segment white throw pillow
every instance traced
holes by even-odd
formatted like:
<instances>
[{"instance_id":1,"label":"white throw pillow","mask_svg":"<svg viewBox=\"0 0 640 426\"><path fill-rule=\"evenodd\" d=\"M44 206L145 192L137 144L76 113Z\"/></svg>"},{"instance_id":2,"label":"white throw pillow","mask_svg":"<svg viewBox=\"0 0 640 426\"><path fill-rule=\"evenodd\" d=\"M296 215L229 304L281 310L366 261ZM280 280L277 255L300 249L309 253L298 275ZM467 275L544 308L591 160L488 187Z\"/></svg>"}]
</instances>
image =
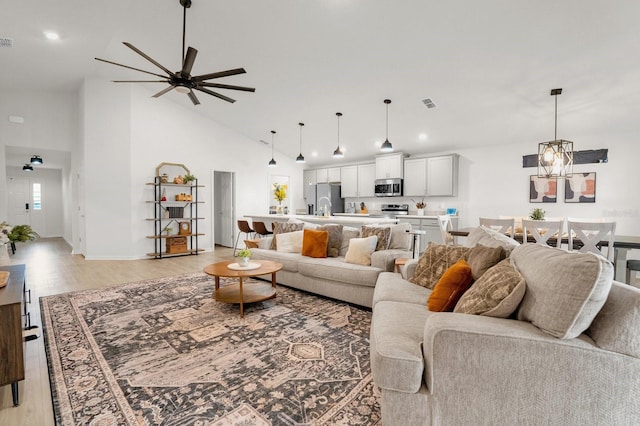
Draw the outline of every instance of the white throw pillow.
<instances>
[{"instance_id":1,"label":"white throw pillow","mask_svg":"<svg viewBox=\"0 0 640 426\"><path fill-rule=\"evenodd\" d=\"M301 253L302 249L303 237L303 231L301 230L276 235L277 243L276 247L278 252L291 253Z\"/></svg>"},{"instance_id":2,"label":"white throw pillow","mask_svg":"<svg viewBox=\"0 0 640 426\"><path fill-rule=\"evenodd\" d=\"M377 243L377 236L372 236L364 238L352 238L349 242L349 247L344 259L348 263L364 265L371 265L371 254L375 251Z\"/></svg>"}]
</instances>

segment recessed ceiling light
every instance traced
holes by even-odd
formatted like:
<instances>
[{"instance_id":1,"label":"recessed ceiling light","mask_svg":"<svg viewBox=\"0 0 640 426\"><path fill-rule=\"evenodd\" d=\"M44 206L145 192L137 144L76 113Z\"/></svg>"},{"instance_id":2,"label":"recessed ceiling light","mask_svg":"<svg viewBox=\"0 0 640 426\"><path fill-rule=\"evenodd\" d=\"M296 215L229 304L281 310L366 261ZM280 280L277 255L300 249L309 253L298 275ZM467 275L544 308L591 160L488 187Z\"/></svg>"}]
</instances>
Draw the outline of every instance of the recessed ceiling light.
<instances>
[{"instance_id":1,"label":"recessed ceiling light","mask_svg":"<svg viewBox=\"0 0 640 426\"><path fill-rule=\"evenodd\" d=\"M313 156L311 157L316 157L318 156L318 152L316 151L312 151L311 155Z\"/></svg>"},{"instance_id":2,"label":"recessed ceiling light","mask_svg":"<svg viewBox=\"0 0 640 426\"><path fill-rule=\"evenodd\" d=\"M374 146L379 149L381 147L382 143L382 141L377 140L375 141L374 142Z\"/></svg>"},{"instance_id":3,"label":"recessed ceiling light","mask_svg":"<svg viewBox=\"0 0 640 426\"><path fill-rule=\"evenodd\" d=\"M59 39L59 35L55 32L49 31L45 31L44 34L47 39L52 40L57 40Z\"/></svg>"},{"instance_id":4,"label":"recessed ceiling light","mask_svg":"<svg viewBox=\"0 0 640 426\"><path fill-rule=\"evenodd\" d=\"M426 141L428 139L428 135L425 133L420 133L418 137L420 141Z\"/></svg>"}]
</instances>

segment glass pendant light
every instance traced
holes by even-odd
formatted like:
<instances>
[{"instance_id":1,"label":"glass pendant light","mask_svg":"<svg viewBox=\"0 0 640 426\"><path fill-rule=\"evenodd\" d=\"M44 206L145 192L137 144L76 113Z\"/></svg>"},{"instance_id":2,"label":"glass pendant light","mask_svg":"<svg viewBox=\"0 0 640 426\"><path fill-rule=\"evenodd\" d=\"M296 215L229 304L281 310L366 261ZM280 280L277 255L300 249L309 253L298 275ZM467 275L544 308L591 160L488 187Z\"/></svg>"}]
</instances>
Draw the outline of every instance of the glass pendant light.
<instances>
[{"instance_id":1,"label":"glass pendant light","mask_svg":"<svg viewBox=\"0 0 640 426\"><path fill-rule=\"evenodd\" d=\"M31 164L42 165L43 163L43 159L38 155L32 155L30 162Z\"/></svg>"},{"instance_id":2,"label":"glass pendant light","mask_svg":"<svg viewBox=\"0 0 640 426\"><path fill-rule=\"evenodd\" d=\"M389 142L388 137L388 107L391 102L391 100L387 99L383 101L386 105L386 138L385 142L381 145L381 152L387 153L393 151L393 147L391 143Z\"/></svg>"},{"instance_id":3,"label":"glass pendant light","mask_svg":"<svg viewBox=\"0 0 640 426\"><path fill-rule=\"evenodd\" d=\"M552 89L550 94L555 97L555 116L554 141L539 143L538 156L538 177L550 177L563 178L572 177L573 171L573 142L567 140L557 139L557 96L562 93L562 88L557 89Z\"/></svg>"},{"instance_id":4,"label":"glass pendant light","mask_svg":"<svg viewBox=\"0 0 640 426\"><path fill-rule=\"evenodd\" d=\"M301 122L299 123L298 123L300 127L300 153L296 159L296 163L305 163L305 159L301 152L302 140L302 129L304 125L305 124Z\"/></svg>"},{"instance_id":5,"label":"glass pendant light","mask_svg":"<svg viewBox=\"0 0 640 426\"><path fill-rule=\"evenodd\" d=\"M27 163L27 164L24 165L22 169L24 171L34 171L33 167L32 166L32 165Z\"/></svg>"},{"instance_id":6,"label":"glass pendant light","mask_svg":"<svg viewBox=\"0 0 640 426\"><path fill-rule=\"evenodd\" d=\"M333 153L333 157L336 158L342 158L345 156L344 155L340 147L340 131L339 122L340 118L343 114L339 112L336 113L338 124L338 145L336 149Z\"/></svg>"},{"instance_id":7,"label":"glass pendant light","mask_svg":"<svg viewBox=\"0 0 640 426\"><path fill-rule=\"evenodd\" d=\"M277 164L274 158L274 136L276 133L277 132L273 130L271 131L272 137L272 159L269 161L268 166L269 167L276 167L277 165Z\"/></svg>"}]
</instances>

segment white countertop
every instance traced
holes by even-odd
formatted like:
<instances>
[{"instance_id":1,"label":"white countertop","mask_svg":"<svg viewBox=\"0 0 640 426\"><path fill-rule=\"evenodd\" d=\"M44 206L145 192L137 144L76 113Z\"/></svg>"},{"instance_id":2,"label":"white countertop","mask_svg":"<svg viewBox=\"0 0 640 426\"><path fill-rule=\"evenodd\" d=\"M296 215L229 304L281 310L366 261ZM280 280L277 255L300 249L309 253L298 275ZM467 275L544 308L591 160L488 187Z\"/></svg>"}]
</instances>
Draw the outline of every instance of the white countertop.
<instances>
[{"instance_id":1,"label":"white countertop","mask_svg":"<svg viewBox=\"0 0 640 426\"><path fill-rule=\"evenodd\" d=\"M292 218L313 223L332 223L349 225L350 224L371 224L378 223L391 224L399 222L396 218L373 217L366 215L359 214L346 216L344 215L326 216L302 215L289 215L259 214L246 214L245 217L273 221L285 221Z\"/></svg>"},{"instance_id":2,"label":"white countertop","mask_svg":"<svg viewBox=\"0 0 640 426\"><path fill-rule=\"evenodd\" d=\"M407 214L409 215L403 215L401 216L399 215L395 217L399 219L405 218L412 219L437 219L439 215L419 215ZM451 216L452 221L453 220L457 220L459 216Z\"/></svg>"}]
</instances>

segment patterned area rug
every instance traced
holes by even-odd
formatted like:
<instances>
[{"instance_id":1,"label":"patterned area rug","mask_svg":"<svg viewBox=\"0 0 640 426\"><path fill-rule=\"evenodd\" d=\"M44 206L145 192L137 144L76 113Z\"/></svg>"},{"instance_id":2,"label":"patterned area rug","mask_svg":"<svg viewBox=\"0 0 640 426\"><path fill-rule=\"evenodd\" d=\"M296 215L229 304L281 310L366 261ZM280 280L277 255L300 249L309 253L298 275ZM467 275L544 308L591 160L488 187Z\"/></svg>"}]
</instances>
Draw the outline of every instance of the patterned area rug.
<instances>
[{"instance_id":1,"label":"patterned area rug","mask_svg":"<svg viewBox=\"0 0 640 426\"><path fill-rule=\"evenodd\" d=\"M200 273L128 284L112 288L77 292L41 298L42 320L56 421L59 425L271 425L380 425L379 391L373 384L370 371L368 337L371 314L366 310L279 286L276 299L245 306L245 317L240 319L239 306L212 301L213 278ZM221 279L223 286L232 281Z\"/></svg>"}]
</instances>

